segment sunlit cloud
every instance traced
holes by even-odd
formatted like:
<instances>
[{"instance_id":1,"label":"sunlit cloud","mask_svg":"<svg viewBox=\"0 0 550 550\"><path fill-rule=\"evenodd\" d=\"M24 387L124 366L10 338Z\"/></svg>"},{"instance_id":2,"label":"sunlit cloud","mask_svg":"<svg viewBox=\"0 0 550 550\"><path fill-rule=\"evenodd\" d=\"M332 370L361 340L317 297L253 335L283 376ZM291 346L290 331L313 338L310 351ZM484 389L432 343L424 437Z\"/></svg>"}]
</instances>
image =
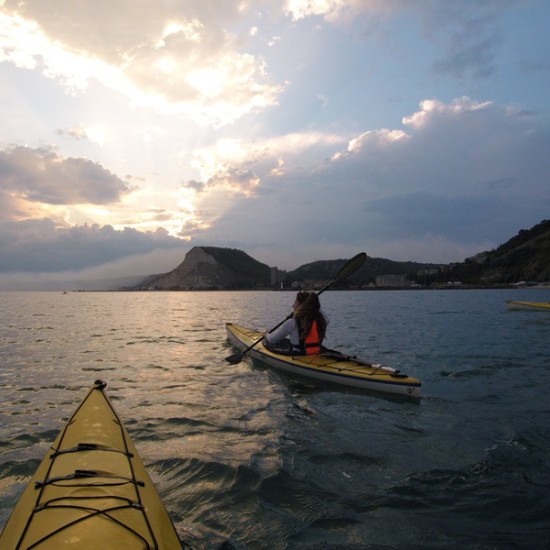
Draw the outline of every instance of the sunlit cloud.
<instances>
[{"instance_id":1,"label":"sunlit cloud","mask_svg":"<svg viewBox=\"0 0 550 550\"><path fill-rule=\"evenodd\" d=\"M108 139L108 135L106 129L101 126L97 125L93 125L84 127L84 131L88 139L92 142L96 143L100 145L105 145Z\"/></svg>"},{"instance_id":2,"label":"sunlit cloud","mask_svg":"<svg viewBox=\"0 0 550 550\"><path fill-rule=\"evenodd\" d=\"M409 116L402 119L404 125L418 128L426 124L428 120L439 114L443 115L450 114L458 115L467 112L474 112L478 110L490 108L491 101L476 101L464 96L454 100L449 105L436 100L425 100L420 103L420 110Z\"/></svg>"},{"instance_id":3,"label":"sunlit cloud","mask_svg":"<svg viewBox=\"0 0 550 550\"><path fill-rule=\"evenodd\" d=\"M374 143L381 146L389 144L408 137L406 133L400 130L381 129L377 131L368 131L351 140L348 145L348 152L354 152L360 150L363 144L367 142Z\"/></svg>"},{"instance_id":4,"label":"sunlit cloud","mask_svg":"<svg viewBox=\"0 0 550 550\"><path fill-rule=\"evenodd\" d=\"M92 125L90 126L82 127L82 126L70 128L66 130L61 129L57 131L57 135L64 136L80 141L86 140L103 146L107 140L107 131L102 127L98 125Z\"/></svg>"},{"instance_id":5,"label":"sunlit cloud","mask_svg":"<svg viewBox=\"0 0 550 550\"><path fill-rule=\"evenodd\" d=\"M185 186L200 191L220 188L233 191L248 196L253 195L260 186L262 177L266 175L282 177L285 172L284 168L302 164L307 158L318 158L323 155L323 151L330 151L347 141L345 137L332 134L323 134L319 132L289 134L273 138L251 142L239 139L224 139L217 142L211 147L199 149L194 152L192 163L201 175L201 181L190 180Z\"/></svg>"},{"instance_id":6,"label":"sunlit cloud","mask_svg":"<svg viewBox=\"0 0 550 550\"><path fill-rule=\"evenodd\" d=\"M74 139L79 140L84 140L88 137L84 128L80 127L74 127L67 130L63 130L61 129L56 132L59 135L64 136L68 136Z\"/></svg>"},{"instance_id":7,"label":"sunlit cloud","mask_svg":"<svg viewBox=\"0 0 550 550\"><path fill-rule=\"evenodd\" d=\"M365 13L390 13L395 12L400 9L410 7L415 4L418 0L286 0L284 8L285 12L291 16L293 20L299 20L307 17L316 16L324 17L327 21L348 21L358 14Z\"/></svg>"},{"instance_id":8,"label":"sunlit cloud","mask_svg":"<svg viewBox=\"0 0 550 550\"><path fill-rule=\"evenodd\" d=\"M174 21L167 24L162 33L162 38L156 45L157 48L161 48L167 46L167 39L172 36L177 36L180 32L184 35L186 39L192 42L201 42L201 33L204 27L202 23L196 19L184 22L180 21Z\"/></svg>"},{"instance_id":9,"label":"sunlit cloud","mask_svg":"<svg viewBox=\"0 0 550 550\"><path fill-rule=\"evenodd\" d=\"M83 93L94 81L125 96L132 105L154 109L161 113L186 116L201 124L221 126L231 123L248 113L274 105L284 86L270 82L265 62L259 57L238 50L234 38L218 29L218 39L214 42L212 36L204 37L204 26L199 20L173 21L155 30L154 22L149 22L150 41L143 42L143 36L136 33L133 44L119 37L120 44L111 46L118 56L113 56L100 49L86 49L85 44L91 38L83 35L75 37L65 34L65 40L52 40L41 24L48 30L54 23L43 14L41 20L27 19L15 13L0 12L0 60L12 63L17 67L39 70L43 75L56 81L72 94ZM88 33L93 33L93 25L86 23Z\"/></svg>"}]
</instances>

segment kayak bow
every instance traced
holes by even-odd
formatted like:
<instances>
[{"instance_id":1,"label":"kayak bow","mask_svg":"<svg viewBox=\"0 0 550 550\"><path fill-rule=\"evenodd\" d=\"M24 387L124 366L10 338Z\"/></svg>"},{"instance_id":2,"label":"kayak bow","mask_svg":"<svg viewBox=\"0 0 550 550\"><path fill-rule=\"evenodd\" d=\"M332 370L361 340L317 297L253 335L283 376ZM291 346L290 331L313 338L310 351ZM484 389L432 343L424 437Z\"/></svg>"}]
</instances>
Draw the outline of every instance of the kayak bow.
<instances>
[{"instance_id":1,"label":"kayak bow","mask_svg":"<svg viewBox=\"0 0 550 550\"><path fill-rule=\"evenodd\" d=\"M182 547L169 515L125 428L104 392L105 382L97 381L54 442L17 503L0 537L0 548L49 550L67 547L78 549L107 549L128 550L143 549L176 550Z\"/></svg>"}]
</instances>

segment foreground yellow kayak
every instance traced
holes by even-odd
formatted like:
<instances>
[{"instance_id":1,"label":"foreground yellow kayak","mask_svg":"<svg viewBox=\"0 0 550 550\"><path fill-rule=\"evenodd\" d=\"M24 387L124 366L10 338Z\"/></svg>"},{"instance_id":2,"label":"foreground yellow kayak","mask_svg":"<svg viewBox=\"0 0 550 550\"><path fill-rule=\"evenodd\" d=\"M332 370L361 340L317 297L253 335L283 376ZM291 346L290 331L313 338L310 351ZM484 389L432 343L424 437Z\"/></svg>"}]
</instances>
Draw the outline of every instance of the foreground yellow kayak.
<instances>
[{"instance_id":1,"label":"foreground yellow kayak","mask_svg":"<svg viewBox=\"0 0 550 550\"><path fill-rule=\"evenodd\" d=\"M294 374L340 385L372 391L417 398L421 398L421 381L402 373L390 367L372 363L328 349L319 354L311 355L282 355L265 347L261 340L263 332L226 322L226 331L228 339L236 348L247 351L249 356L253 359L259 360L268 365Z\"/></svg>"},{"instance_id":2,"label":"foreground yellow kayak","mask_svg":"<svg viewBox=\"0 0 550 550\"><path fill-rule=\"evenodd\" d=\"M54 442L14 509L0 537L0 549L42 550L66 548L103 550L148 549L181 549L181 544L168 514L127 432L104 392L105 382L97 381Z\"/></svg>"}]
</instances>

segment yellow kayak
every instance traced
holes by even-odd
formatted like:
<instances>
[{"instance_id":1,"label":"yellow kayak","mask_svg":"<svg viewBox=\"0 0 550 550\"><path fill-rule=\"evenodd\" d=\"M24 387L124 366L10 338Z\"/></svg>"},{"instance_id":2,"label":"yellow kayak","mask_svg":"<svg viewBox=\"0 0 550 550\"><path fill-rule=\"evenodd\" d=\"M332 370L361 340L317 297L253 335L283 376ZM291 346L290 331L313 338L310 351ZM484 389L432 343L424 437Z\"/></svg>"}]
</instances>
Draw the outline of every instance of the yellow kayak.
<instances>
[{"instance_id":1,"label":"yellow kayak","mask_svg":"<svg viewBox=\"0 0 550 550\"><path fill-rule=\"evenodd\" d=\"M550 302L536 302L528 301L506 300L509 309L523 310L538 311L546 311L550 312Z\"/></svg>"},{"instance_id":2,"label":"yellow kayak","mask_svg":"<svg viewBox=\"0 0 550 550\"><path fill-rule=\"evenodd\" d=\"M346 355L334 350L323 350L321 354L309 355L284 355L268 349L261 340L263 333L257 330L226 322L226 331L229 342L238 349L247 350L248 355L253 359L261 361L269 366L302 376L345 386L366 390L416 398L421 398L421 381L402 373L390 367L377 364L373 364L359 358ZM254 346L248 350L250 345Z\"/></svg>"},{"instance_id":3,"label":"yellow kayak","mask_svg":"<svg viewBox=\"0 0 550 550\"><path fill-rule=\"evenodd\" d=\"M125 428L104 392L105 382L97 381L54 442L17 503L0 537L0 549L5 550L17 549L26 550L31 549L44 550L66 548L98 550L178 549L182 547L170 517Z\"/></svg>"}]
</instances>

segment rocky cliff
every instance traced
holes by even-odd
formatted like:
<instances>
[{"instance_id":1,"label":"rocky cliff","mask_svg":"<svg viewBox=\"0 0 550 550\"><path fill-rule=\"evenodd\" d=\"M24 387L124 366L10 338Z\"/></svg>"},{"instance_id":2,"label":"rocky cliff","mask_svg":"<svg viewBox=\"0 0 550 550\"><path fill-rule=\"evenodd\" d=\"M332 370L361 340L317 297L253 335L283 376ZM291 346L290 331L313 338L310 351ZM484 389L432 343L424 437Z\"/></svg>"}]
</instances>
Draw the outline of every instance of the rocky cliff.
<instances>
[{"instance_id":1,"label":"rocky cliff","mask_svg":"<svg viewBox=\"0 0 550 550\"><path fill-rule=\"evenodd\" d=\"M261 288L269 284L270 274L270 267L259 262L240 250L214 247L195 247L186 254L183 262L173 270L168 273L154 276L150 278L140 286L160 290L203 290L218 289L223 290L245 288Z\"/></svg>"}]
</instances>

